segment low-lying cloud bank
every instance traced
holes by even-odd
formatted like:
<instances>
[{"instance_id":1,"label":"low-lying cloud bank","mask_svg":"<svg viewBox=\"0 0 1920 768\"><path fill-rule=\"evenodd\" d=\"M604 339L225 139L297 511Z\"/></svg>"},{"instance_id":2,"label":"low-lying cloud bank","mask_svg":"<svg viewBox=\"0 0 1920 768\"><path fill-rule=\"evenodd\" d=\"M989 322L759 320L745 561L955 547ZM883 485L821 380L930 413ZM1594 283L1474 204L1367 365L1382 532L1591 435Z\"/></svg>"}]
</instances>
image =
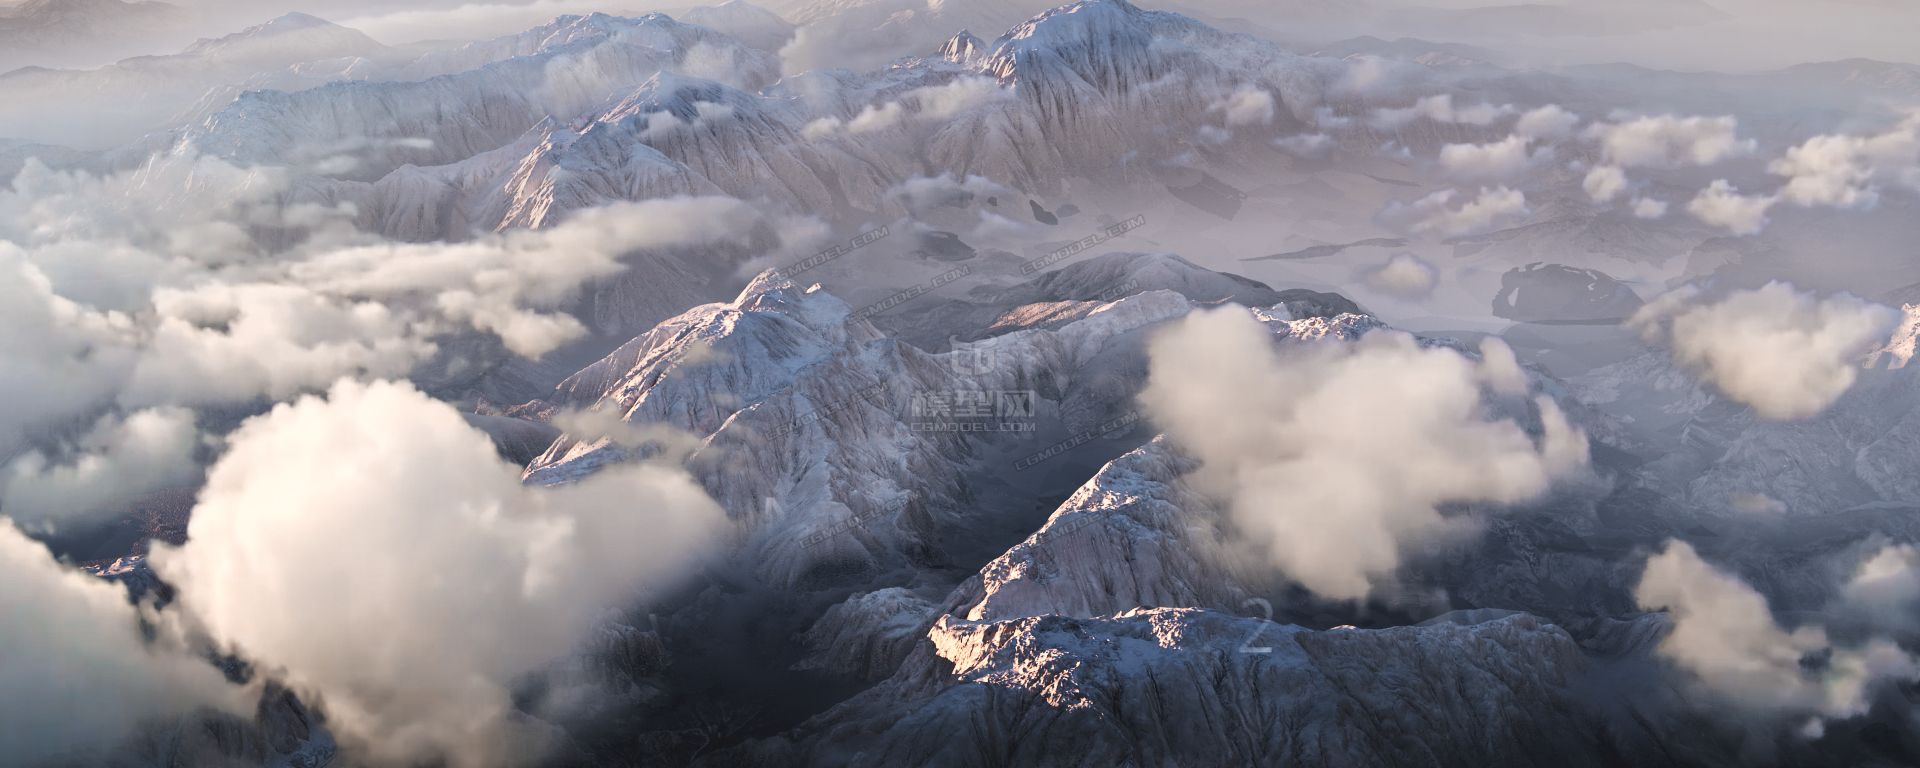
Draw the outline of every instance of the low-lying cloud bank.
<instances>
[{"instance_id":1,"label":"low-lying cloud bank","mask_svg":"<svg viewBox=\"0 0 1920 768\"><path fill-rule=\"evenodd\" d=\"M442 354L448 341L493 337L506 353L537 359L587 335L586 327L569 312L585 288L623 273L634 255L707 248L776 260L820 231L812 220L773 215L732 197L681 197L620 203L579 211L550 228L481 234L459 242L399 243L356 230L352 207L284 203L292 175L283 168L240 168L219 159L180 153L157 155L137 170L101 175L54 171L33 162L0 195L0 358L0 397L10 405L0 416L0 511L38 530L89 524L138 496L195 477L195 409L256 409L328 387L339 378L405 379ZM157 430L160 417L184 429Z\"/></svg>"}]
</instances>

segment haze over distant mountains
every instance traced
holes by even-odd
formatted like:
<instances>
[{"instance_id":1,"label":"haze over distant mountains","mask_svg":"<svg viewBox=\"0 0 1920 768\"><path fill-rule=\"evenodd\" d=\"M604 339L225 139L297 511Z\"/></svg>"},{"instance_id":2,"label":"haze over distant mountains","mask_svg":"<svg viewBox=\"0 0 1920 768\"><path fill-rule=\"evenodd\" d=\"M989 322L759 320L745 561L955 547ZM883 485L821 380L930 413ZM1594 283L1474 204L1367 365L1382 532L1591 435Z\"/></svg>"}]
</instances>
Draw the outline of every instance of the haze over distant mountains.
<instances>
[{"instance_id":1,"label":"haze over distant mountains","mask_svg":"<svg viewBox=\"0 0 1920 768\"><path fill-rule=\"evenodd\" d=\"M124 57L163 50L192 39L189 12L177 6L153 0L26 0L10 6L0 6L0 72L31 65L53 67L92 66Z\"/></svg>"}]
</instances>

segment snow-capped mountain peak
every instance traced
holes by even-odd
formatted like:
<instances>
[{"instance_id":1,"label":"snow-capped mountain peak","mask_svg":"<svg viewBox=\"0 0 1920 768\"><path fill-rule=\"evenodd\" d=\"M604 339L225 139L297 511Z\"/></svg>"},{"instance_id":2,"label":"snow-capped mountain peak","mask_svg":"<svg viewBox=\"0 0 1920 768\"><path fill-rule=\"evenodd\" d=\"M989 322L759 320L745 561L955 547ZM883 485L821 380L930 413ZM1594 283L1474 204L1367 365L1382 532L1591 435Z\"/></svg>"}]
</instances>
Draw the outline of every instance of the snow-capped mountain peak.
<instances>
[{"instance_id":1,"label":"snow-capped mountain peak","mask_svg":"<svg viewBox=\"0 0 1920 768\"><path fill-rule=\"evenodd\" d=\"M311 15L296 12L287 14L235 33L216 38L200 40L183 51L183 55L216 60L271 56L291 60L312 60L349 56L376 56L386 48L365 34Z\"/></svg>"},{"instance_id":2,"label":"snow-capped mountain peak","mask_svg":"<svg viewBox=\"0 0 1920 768\"><path fill-rule=\"evenodd\" d=\"M976 59L984 55L987 49L984 41L967 30L961 30L939 48L938 55L950 62L965 65L974 64Z\"/></svg>"}]
</instances>

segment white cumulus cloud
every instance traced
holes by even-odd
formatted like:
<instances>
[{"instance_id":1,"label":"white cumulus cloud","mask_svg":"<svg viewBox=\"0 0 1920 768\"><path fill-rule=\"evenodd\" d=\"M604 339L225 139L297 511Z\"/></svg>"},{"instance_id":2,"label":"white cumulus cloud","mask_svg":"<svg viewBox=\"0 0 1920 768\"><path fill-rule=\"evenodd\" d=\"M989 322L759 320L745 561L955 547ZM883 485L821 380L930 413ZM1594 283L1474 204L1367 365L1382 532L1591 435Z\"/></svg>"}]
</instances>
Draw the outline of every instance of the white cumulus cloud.
<instances>
[{"instance_id":1,"label":"white cumulus cloud","mask_svg":"<svg viewBox=\"0 0 1920 768\"><path fill-rule=\"evenodd\" d=\"M1787 631L1776 622L1765 597L1742 580L1707 563L1685 542L1673 540L1659 553L1650 558L1634 593L1642 609L1670 611L1673 631L1659 645L1658 653L1728 705L1767 714L1845 718L1865 713L1874 687L1893 681L1911 681L1920 677L1920 666L1894 643L1876 638L1857 648L1835 648L1821 626L1803 626ZM1818 668L1804 662L1823 654L1830 654Z\"/></svg>"},{"instance_id":2,"label":"white cumulus cloud","mask_svg":"<svg viewBox=\"0 0 1920 768\"><path fill-rule=\"evenodd\" d=\"M1374 127L1386 130L1395 130L1422 119L1443 123L1488 126L1503 117L1513 114L1516 110L1510 105L1494 105L1482 103L1457 108L1451 94L1441 94L1422 98L1410 107L1378 109L1374 112L1370 121Z\"/></svg>"},{"instance_id":3,"label":"white cumulus cloud","mask_svg":"<svg viewBox=\"0 0 1920 768\"><path fill-rule=\"evenodd\" d=\"M1315 133L1311 134L1301 134L1277 138L1272 141L1273 146L1297 157L1310 159L1324 157L1330 152L1334 144L1333 138L1324 133Z\"/></svg>"},{"instance_id":4,"label":"white cumulus cloud","mask_svg":"<svg viewBox=\"0 0 1920 768\"><path fill-rule=\"evenodd\" d=\"M1632 201L1631 208L1633 213L1637 218L1651 220L1660 219L1666 216L1670 207L1668 203L1658 199L1646 197L1637 197Z\"/></svg>"},{"instance_id":5,"label":"white cumulus cloud","mask_svg":"<svg viewBox=\"0 0 1920 768\"><path fill-rule=\"evenodd\" d=\"M172 721L204 707L239 713L247 711L240 688L230 685L212 664L188 651L171 632L158 632L151 641L142 635L141 610L129 603L125 588L60 564L44 546L23 534L8 520L0 516L0 650L0 753L9 764L107 765L105 753L141 726Z\"/></svg>"},{"instance_id":6,"label":"white cumulus cloud","mask_svg":"<svg viewBox=\"0 0 1920 768\"><path fill-rule=\"evenodd\" d=\"M1248 84L1242 84L1233 91L1210 106L1210 111L1222 113L1227 124L1234 127L1272 124L1276 111L1276 100L1269 90Z\"/></svg>"},{"instance_id":7,"label":"white cumulus cloud","mask_svg":"<svg viewBox=\"0 0 1920 768\"><path fill-rule=\"evenodd\" d=\"M1879 203L1881 186L1890 184L1920 191L1920 112L1914 112L1892 131L1872 136L1825 135L1807 140L1770 164L1770 172L1788 179L1779 196L1801 206L1870 207Z\"/></svg>"},{"instance_id":8,"label":"white cumulus cloud","mask_svg":"<svg viewBox=\"0 0 1920 768\"><path fill-rule=\"evenodd\" d=\"M8 406L0 409L0 462L12 457L44 431L89 414L111 400L134 360L136 339L134 319L121 313L98 311L57 294L47 276L18 249L0 241L0 361L0 397Z\"/></svg>"},{"instance_id":9,"label":"white cumulus cloud","mask_svg":"<svg viewBox=\"0 0 1920 768\"><path fill-rule=\"evenodd\" d=\"M1311 343L1276 350L1271 332L1241 307L1192 314L1150 342L1150 382L1140 397L1148 413L1175 444L1202 462L1195 481L1229 503L1229 515L1251 543L1291 579L1329 600L1361 600L1391 581L1413 547L1467 531L1468 522L1441 514L1441 505L1479 503L1508 505L1528 502L1548 492L1556 479L1578 473L1587 463L1587 440L1547 397L1536 400L1545 434L1537 442L1514 421L1491 419L1482 404L1487 381L1508 381L1511 370L1493 370L1451 349L1422 347L1404 333L1377 331L1354 343Z\"/></svg>"},{"instance_id":10,"label":"white cumulus cloud","mask_svg":"<svg viewBox=\"0 0 1920 768\"><path fill-rule=\"evenodd\" d=\"M1580 116L1557 105L1547 105L1521 114L1515 126L1515 133L1531 139L1549 140L1568 138L1581 121Z\"/></svg>"},{"instance_id":11,"label":"white cumulus cloud","mask_svg":"<svg viewBox=\"0 0 1920 768\"><path fill-rule=\"evenodd\" d=\"M1850 388L1857 378L1860 358L1886 341L1901 313L1845 294L1822 299L1777 281L1755 290L1737 291L1717 301L1700 301L1700 291L1689 287L1658 297L1628 320L1648 341L1669 343L1675 360L1733 399L1753 408L1761 417L1778 420L1804 419L1822 412Z\"/></svg>"},{"instance_id":12,"label":"white cumulus cloud","mask_svg":"<svg viewBox=\"0 0 1920 768\"><path fill-rule=\"evenodd\" d=\"M1769 221L1769 213L1780 198L1773 196L1744 195L1729 182L1723 179L1714 182L1689 202L1687 209L1696 219L1711 225L1725 228L1738 235L1754 235L1764 230Z\"/></svg>"},{"instance_id":13,"label":"white cumulus cloud","mask_svg":"<svg viewBox=\"0 0 1920 768\"><path fill-rule=\"evenodd\" d=\"M37 451L26 453L0 469L0 510L28 529L57 529L70 524L92 522L99 516L127 512L126 507L145 493L192 481L199 468L193 456L200 437L192 412L180 407L143 410L121 419L105 416L63 456Z\"/></svg>"},{"instance_id":14,"label":"white cumulus cloud","mask_svg":"<svg viewBox=\"0 0 1920 768\"><path fill-rule=\"evenodd\" d=\"M1625 167L1661 167L1706 166L1752 153L1757 145L1755 141L1739 139L1737 119L1729 116L1715 117L1662 115L1637 118L1623 122L1595 124L1586 134L1599 142L1602 153L1609 164Z\"/></svg>"},{"instance_id":15,"label":"white cumulus cloud","mask_svg":"<svg viewBox=\"0 0 1920 768\"><path fill-rule=\"evenodd\" d=\"M725 514L680 467L646 463L609 469L574 485L543 489L522 486L519 468L500 461L490 440L453 410L404 384L339 382L325 398L309 396L249 421L232 435L230 449L211 469L183 547L157 545L151 559L155 572L179 590L175 609L187 612L219 642L326 709L330 729L377 761L406 764L442 758L460 766L500 763L532 737L513 726L510 687L577 647L600 613L666 586L717 544Z\"/></svg>"},{"instance_id":16,"label":"white cumulus cloud","mask_svg":"<svg viewBox=\"0 0 1920 768\"><path fill-rule=\"evenodd\" d=\"M967 111L997 101L1011 98L1011 92L992 78L968 75L940 85L919 87L908 91L895 100L865 106L849 120L843 121L836 117L825 117L814 120L803 129L804 136L811 139L823 139L840 133L865 134L894 129L911 121L935 124L945 122Z\"/></svg>"},{"instance_id":17,"label":"white cumulus cloud","mask_svg":"<svg viewBox=\"0 0 1920 768\"><path fill-rule=\"evenodd\" d=\"M1439 274L1437 268L1410 252L1391 256L1385 263L1362 271L1361 278L1369 288L1397 297L1412 299L1422 298L1431 294L1438 282Z\"/></svg>"},{"instance_id":18,"label":"white cumulus cloud","mask_svg":"<svg viewBox=\"0 0 1920 768\"><path fill-rule=\"evenodd\" d=\"M336 298L422 306L453 322L498 335L511 351L536 358L586 333L579 321L554 311L589 282L624 271L623 257L636 251L728 243L745 245L767 218L753 205L727 197L682 197L613 204L580 211L553 227L541 230L515 230L462 243L384 243L332 250L301 261L289 271L293 281Z\"/></svg>"},{"instance_id":19,"label":"white cumulus cloud","mask_svg":"<svg viewBox=\"0 0 1920 768\"><path fill-rule=\"evenodd\" d=\"M1592 200L1597 203L1610 203L1627 190L1629 182L1623 170L1616 166L1603 165L1592 168L1583 180L1583 188Z\"/></svg>"},{"instance_id":20,"label":"white cumulus cloud","mask_svg":"<svg viewBox=\"0 0 1920 768\"><path fill-rule=\"evenodd\" d=\"M1388 221L1403 222L1413 232L1453 237L1483 232L1504 220L1529 213L1526 198L1522 192L1503 186L1482 188L1477 197L1455 206L1460 193L1453 189L1443 190L1426 196L1409 204L1391 203L1382 215Z\"/></svg>"},{"instance_id":21,"label":"white cumulus cloud","mask_svg":"<svg viewBox=\"0 0 1920 768\"><path fill-rule=\"evenodd\" d=\"M1439 161L1443 169L1453 176L1474 179L1506 179L1523 173L1544 155L1529 151L1530 140L1516 133L1500 141L1484 144L1448 144L1440 150Z\"/></svg>"},{"instance_id":22,"label":"white cumulus cloud","mask_svg":"<svg viewBox=\"0 0 1920 768\"><path fill-rule=\"evenodd\" d=\"M1896 631L1910 632L1920 627L1920 549L1907 544L1885 544L1863 561L1843 588L1841 595L1843 606L1855 619L1866 625Z\"/></svg>"}]
</instances>

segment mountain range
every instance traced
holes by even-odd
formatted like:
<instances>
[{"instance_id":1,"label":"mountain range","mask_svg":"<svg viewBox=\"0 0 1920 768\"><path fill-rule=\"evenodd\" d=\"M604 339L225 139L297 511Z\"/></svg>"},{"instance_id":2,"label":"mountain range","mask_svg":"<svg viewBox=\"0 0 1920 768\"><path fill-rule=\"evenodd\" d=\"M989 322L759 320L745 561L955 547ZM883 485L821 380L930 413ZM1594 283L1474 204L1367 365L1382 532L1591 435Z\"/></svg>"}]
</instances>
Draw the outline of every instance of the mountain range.
<instances>
[{"instance_id":1,"label":"mountain range","mask_svg":"<svg viewBox=\"0 0 1920 768\"><path fill-rule=\"evenodd\" d=\"M736 0L679 14L569 14L516 34L461 43L393 44L299 13L180 49L87 68L26 67L0 76L1 168L51 216L19 240L59 236L95 175L116 194L186 195L243 168L273 213L175 236L151 287L183 292L228 278L293 279L340 252L392 269L381 279L474 278L413 307L365 288L347 319L406 317L434 342L407 378L486 435L526 488L560 495L627 468L667 463L725 513L725 532L694 574L645 605L606 606L582 644L514 692L512 720L550 737L552 765L614 765L1906 765L1920 760L1906 666L1848 655L1888 633L1843 605L1854 565L1920 538L1915 340L1920 308L1897 290L1863 354L1834 354L1845 391L1804 419L1771 419L1645 328L1683 285L1711 298L1819 273L1833 290L1915 284L1913 195L1889 181L1871 205L1816 207L1769 199L1770 229L1735 236L1707 220L1704 189L1762 189L1802 133L1840 130L1914 92L1911 66L1863 60L1805 65L1764 77L1603 67L1525 68L1468 45L1363 36L1300 50L1215 21L1260 8L1225 2L1193 15L1128 2L823 0L774 12ZM259 706L147 724L106 765L371 765L338 709L221 649L203 649ZM448 321L484 288L557 281L568 257L606 247L567 224L634 203L732 197L761 218L721 243L628 248L537 303L579 331L537 359L515 353L499 326ZM1760 606L1715 652L1839 692L1755 713L1700 680L1698 612L1647 597L1648 562L1678 550L1718 566L1705 583L1746 587L1724 612ZM1512 25L1543 37L1714 22L1711 5L1637 3L1617 14L1560 4L1443 11L1308 2L1303 15L1392 14L1425 24ZM0 44L92 24L69 13L166 15L159 5L36 0L0 18ZM168 617L174 590L131 550L92 570ZM1740 120L1705 150L1674 136L1719 125L1667 113L1699 92ZM278 395L204 409L210 432L287 414ZM210 301L170 328L227 337L253 328ZM1358 570L1364 588L1342 594L1305 580L1291 556ZM138 339L161 307L139 306L94 323ZM261 250L192 272L221 236ZM1775 372L1745 346L1708 364ZM1817 265L1780 256L1805 242L1835 243ZM1605 167L1631 177L1601 196L1590 172ZM1275 504L1298 514L1256 526L1248 517ZM405 261L406 246L454 255L447 261ZM1220 369L1193 371L1193 351L1214 350ZM490 247L518 258L512 271L481 259ZM1821 92L1784 106L1775 88ZM1194 391L1169 406L1169 380Z\"/></svg>"}]
</instances>

